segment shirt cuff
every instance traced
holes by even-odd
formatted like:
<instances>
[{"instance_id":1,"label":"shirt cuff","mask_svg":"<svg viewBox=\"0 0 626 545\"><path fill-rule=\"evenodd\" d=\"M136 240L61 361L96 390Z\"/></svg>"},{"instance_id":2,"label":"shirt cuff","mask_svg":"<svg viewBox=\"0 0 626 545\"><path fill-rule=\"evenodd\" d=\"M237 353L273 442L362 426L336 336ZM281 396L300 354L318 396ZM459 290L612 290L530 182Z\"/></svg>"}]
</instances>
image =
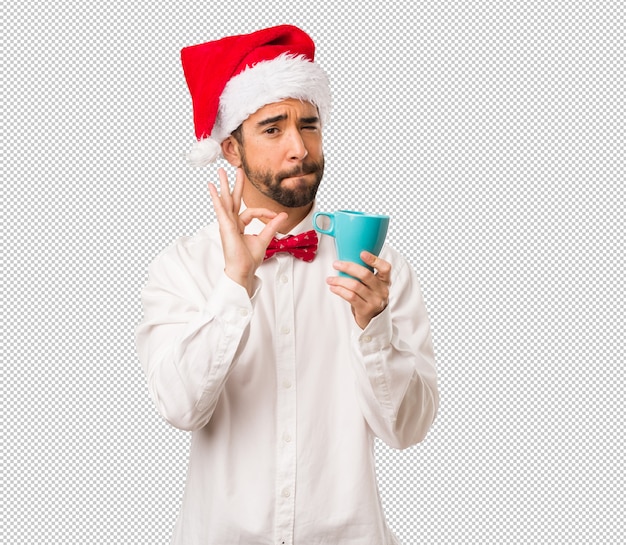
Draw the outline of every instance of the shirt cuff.
<instances>
[{"instance_id":1,"label":"shirt cuff","mask_svg":"<svg viewBox=\"0 0 626 545\"><path fill-rule=\"evenodd\" d=\"M353 338L355 339L360 351L364 355L372 354L386 348L391 344L392 334L392 330L391 313L388 305L382 312L370 320L369 324L362 331L355 322L353 329Z\"/></svg>"},{"instance_id":2,"label":"shirt cuff","mask_svg":"<svg viewBox=\"0 0 626 545\"><path fill-rule=\"evenodd\" d=\"M255 299L261 287L261 279L255 276L253 294L250 298L246 289L242 286L223 273L221 277L216 284L211 297L207 303L203 312L206 317L211 318L218 317L223 323L242 329L247 326L251 318Z\"/></svg>"}]
</instances>

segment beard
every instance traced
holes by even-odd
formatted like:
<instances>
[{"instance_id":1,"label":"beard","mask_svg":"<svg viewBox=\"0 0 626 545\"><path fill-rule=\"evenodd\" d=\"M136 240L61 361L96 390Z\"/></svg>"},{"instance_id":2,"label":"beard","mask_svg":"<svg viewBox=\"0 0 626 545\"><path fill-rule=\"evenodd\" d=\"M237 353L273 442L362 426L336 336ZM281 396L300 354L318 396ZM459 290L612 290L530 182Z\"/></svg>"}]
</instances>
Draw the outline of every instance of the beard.
<instances>
[{"instance_id":1,"label":"beard","mask_svg":"<svg viewBox=\"0 0 626 545\"><path fill-rule=\"evenodd\" d=\"M303 207L314 202L324 171L324 157L318 162L304 162L299 166L289 171L281 171L274 173L270 171L262 171L251 169L244 154L241 157L242 167L248 179L255 188L265 195L284 207L291 208ZM310 185L300 184L295 188L283 187L282 183L284 179L302 176L315 173L315 181Z\"/></svg>"}]
</instances>

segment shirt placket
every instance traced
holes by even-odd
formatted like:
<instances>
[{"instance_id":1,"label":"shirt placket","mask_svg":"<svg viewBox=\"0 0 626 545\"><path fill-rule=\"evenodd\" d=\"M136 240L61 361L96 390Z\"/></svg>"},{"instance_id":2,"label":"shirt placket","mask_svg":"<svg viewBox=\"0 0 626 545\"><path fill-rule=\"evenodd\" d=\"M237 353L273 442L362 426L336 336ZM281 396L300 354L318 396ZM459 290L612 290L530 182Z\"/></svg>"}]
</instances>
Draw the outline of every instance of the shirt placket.
<instances>
[{"instance_id":1,"label":"shirt placket","mask_svg":"<svg viewBox=\"0 0 626 545\"><path fill-rule=\"evenodd\" d=\"M276 474L275 541L278 545L292 545L294 532L296 481L296 384L294 298L293 281L293 258L287 254L276 256L278 266L275 281L276 334L275 338L276 348L277 402Z\"/></svg>"}]
</instances>

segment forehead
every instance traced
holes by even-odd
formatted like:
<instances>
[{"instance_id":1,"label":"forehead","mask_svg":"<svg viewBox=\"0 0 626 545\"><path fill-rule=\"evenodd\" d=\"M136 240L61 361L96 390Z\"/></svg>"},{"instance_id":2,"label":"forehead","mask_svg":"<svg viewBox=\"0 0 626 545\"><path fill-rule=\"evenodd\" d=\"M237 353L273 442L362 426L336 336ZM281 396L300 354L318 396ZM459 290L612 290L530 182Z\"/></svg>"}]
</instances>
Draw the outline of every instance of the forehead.
<instances>
[{"instance_id":1,"label":"forehead","mask_svg":"<svg viewBox=\"0 0 626 545\"><path fill-rule=\"evenodd\" d=\"M318 117L318 111L316 106L309 102L291 98L277 102L268 104L262 107L253 114L248 117L244 124L254 124L265 119L280 116L284 116L297 119L304 118Z\"/></svg>"}]
</instances>

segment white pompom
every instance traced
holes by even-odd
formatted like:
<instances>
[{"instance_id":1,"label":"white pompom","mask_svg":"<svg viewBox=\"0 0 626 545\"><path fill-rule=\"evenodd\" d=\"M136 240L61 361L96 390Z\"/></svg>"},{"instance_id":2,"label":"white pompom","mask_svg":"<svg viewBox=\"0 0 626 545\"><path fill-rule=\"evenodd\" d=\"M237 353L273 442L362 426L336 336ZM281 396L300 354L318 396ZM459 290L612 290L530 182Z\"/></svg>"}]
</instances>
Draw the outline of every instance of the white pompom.
<instances>
[{"instance_id":1,"label":"white pompom","mask_svg":"<svg viewBox=\"0 0 626 545\"><path fill-rule=\"evenodd\" d=\"M194 167L203 167L215 161L221 152L221 148L217 141L210 138L206 138L195 142L187 155L187 160L190 165Z\"/></svg>"}]
</instances>

